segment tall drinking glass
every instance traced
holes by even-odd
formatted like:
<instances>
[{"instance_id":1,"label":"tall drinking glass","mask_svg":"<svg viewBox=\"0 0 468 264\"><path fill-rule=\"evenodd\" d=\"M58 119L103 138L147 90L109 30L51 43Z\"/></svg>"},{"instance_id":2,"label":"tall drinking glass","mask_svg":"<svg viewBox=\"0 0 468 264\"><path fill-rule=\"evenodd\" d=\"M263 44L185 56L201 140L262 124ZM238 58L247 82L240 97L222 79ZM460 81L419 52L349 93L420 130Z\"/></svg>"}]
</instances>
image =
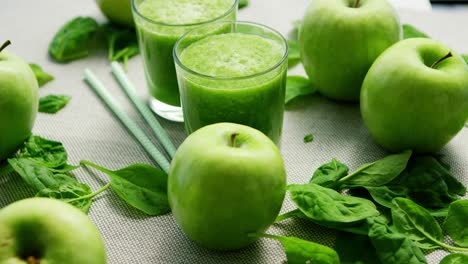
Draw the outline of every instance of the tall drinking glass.
<instances>
[{"instance_id":1,"label":"tall drinking glass","mask_svg":"<svg viewBox=\"0 0 468 264\"><path fill-rule=\"evenodd\" d=\"M285 38L275 30L259 24L246 22L219 22L194 29L180 38L174 47L174 55L186 130L190 133L206 125L222 122L231 122L246 125L260 130L278 144L281 137L283 120L288 47Z\"/></svg>"},{"instance_id":2,"label":"tall drinking glass","mask_svg":"<svg viewBox=\"0 0 468 264\"><path fill-rule=\"evenodd\" d=\"M147 83L151 97L149 103L153 111L160 116L173 121L183 121L183 118L180 106L180 99L173 57L172 56L173 47L177 40L185 33L196 27L220 21L235 21L237 14L238 0L132 0L132 7L140 48L141 54L143 58L145 74Z\"/></svg>"}]
</instances>

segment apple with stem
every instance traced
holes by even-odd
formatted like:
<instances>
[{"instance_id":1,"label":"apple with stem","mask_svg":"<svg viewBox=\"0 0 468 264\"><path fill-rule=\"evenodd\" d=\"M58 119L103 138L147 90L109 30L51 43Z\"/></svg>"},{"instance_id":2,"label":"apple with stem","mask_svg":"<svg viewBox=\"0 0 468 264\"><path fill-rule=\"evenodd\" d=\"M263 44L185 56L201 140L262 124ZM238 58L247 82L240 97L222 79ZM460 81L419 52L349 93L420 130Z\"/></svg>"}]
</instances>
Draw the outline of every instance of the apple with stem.
<instances>
[{"instance_id":1,"label":"apple with stem","mask_svg":"<svg viewBox=\"0 0 468 264\"><path fill-rule=\"evenodd\" d=\"M5 159L13 154L30 134L32 130L37 112L38 106L38 84L35 76L30 67L25 61L14 55L4 50L11 43L7 40L0 48L0 161Z\"/></svg>"},{"instance_id":2,"label":"apple with stem","mask_svg":"<svg viewBox=\"0 0 468 264\"><path fill-rule=\"evenodd\" d=\"M133 0L96 0L97 3L102 13L108 18L110 22L123 26L130 27L134 27L133 14L132 15L131 2Z\"/></svg>"},{"instance_id":3,"label":"apple with stem","mask_svg":"<svg viewBox=\"0 0 468 264\"><path fill-rule=\"evenodd\" d=\"M0 264L39 264L43 263L56 264L62 263L73 264L106 264L106 256L103 241L100 234L95 226L83 212L69 204L58 200L47 198L30 198L15 202L0 210Z\"/></svg>"},{"instance_id":4,"label":"apple with stem","mask_svg":"<svg viewBox=\"0 0 468 264\"><path fill-rule=\"evenodd\" d=\"M313 85L322 94L332 99L348 101L358 101L363 80L368 70L376 58L389 47L401 39L401 28L397 14L391 5L385 0L313 0L307 10L300 29L298 42L304 67Z\"/></svg>"},{"instance_id":5,"label":"apple with stem","mask_svg":"<svg viewBox=\"0 0 468 264\"><path fill-rule=\"evenodd\" d=\"M373 138L385 149L394 152L410 149L416 152L435 152L449 142L463 127L468 118L468 67L461 57L445 45L435 40L424 38L406 39L396 44L383 53L375 62L370 69L364 81L361 93L361 111L364 122Z\"/></svg>"},{"instance_id":6,"label":"apple with stem","mask_svg":"<svg viewBox=\"0 0 468 264\"><path fill-rule=\"evenodd\" d=\"M273 223L281 208L285 194L286 176L284 164L280 152L276 146L266 135L255 129L242 125L230 123L218 123L201 128L190 135L178 149L172 162L168 180L168 199L175 219L179 226L189 238L201 245L211 249L230 250L244 247L258 239L247 234L251 233L262 233Z\"/></svg>"}]
</instances>

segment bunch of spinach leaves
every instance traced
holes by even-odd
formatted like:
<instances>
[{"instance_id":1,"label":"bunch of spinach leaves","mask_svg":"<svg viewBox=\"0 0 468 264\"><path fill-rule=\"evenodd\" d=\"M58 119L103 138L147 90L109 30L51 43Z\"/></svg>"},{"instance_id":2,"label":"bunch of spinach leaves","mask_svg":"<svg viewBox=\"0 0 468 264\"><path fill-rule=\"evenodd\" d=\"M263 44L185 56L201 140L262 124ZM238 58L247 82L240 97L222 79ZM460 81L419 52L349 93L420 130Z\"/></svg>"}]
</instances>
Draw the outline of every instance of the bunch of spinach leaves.
<instances>
[{"instance_id":1,"label":"bunch of spinach leaves","mask_svg":"<svg viewBox=\"0 0 468 264\"><path fill-rule=\"evenodd\" d=\"M36 196L58 199L73 205L85 212L89 211L94 197L110 188L123 200L137 209L149 215L161 215L170 211L167 196L167 176L163 171L146 164L136 164L114 171L104 168L89 161L82 161L81 163L95 168L109 176L110 182L98 190L93 192L89 185L80 182L70 173L81 166L68 165L68 155L62 143L46 139L32 134L24 143L15 157L8 159L8 163L15 172L36 192Z\"/></svg>"},{"instance_id":2,"label":"bunch of spinach leaves","mask_svg":"<svg viewBox=\"0 0 468 264\"><path fill-rule=\"evenodd\" d=\"M291 198L298 208L279 216L277 222L292 217L304 218L322 226L340 231L336 246L343 263L427 263L421 249L428 250L440 248L452 251L468 251L468 236L465 231L468 226L468 201L459 199L466 194L466 189L451 173L447 165L432 156L424 155L412 155L411 150L397 154L393 154L371 163L364 164L350 174L346 165L335 159L319 167L307 184L293 184L288 186ZM375 250L359 255L349 247L354 247L355 239L362 248L372 246ZM449 235L457 246L446 245L443 241L443 229ZM442 229L433 215L446 217ZM339 192L346 192L363 196L361 197L346 195Z\"/></svg>"}]
</instances>

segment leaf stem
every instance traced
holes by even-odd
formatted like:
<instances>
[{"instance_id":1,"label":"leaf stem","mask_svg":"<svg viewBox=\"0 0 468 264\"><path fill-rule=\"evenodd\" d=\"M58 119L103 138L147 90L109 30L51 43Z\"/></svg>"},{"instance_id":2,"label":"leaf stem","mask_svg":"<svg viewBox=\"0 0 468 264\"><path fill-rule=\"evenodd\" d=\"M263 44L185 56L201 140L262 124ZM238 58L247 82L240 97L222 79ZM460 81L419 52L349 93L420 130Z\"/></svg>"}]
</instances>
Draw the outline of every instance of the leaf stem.
<instances>
[{"instance_id":1,"label":"leaf stem","mask_svg":"<svg viewBox=\"0 0 468 264\"><path fill-rule=\"evenodd\" d=\"M100 189L93 193L87 195L72 199L66 201L69 203L73 202L90 198L94 198L94 197L108 189L111 185L110 181L109 183L104 186Z\"/></svg>"},{"instance_id":2,"label":"leaf stem","mask_svg":"<svg viewBox=\"0 0 468 264\"><path fill-rule=\"evenodd\" d=\"M90 161L86 160L82 160L81 159L80 164L83 164L89 166L98 170L107 174L110 173L111 173L113 172L109 170L94 163Z\"/></svg>"},{"instance_id":3,"label":"leaf stem","mask_svg":"<svg viewBox=\"0 0 468 264\"><path fill-rule=\"evenodd\" d=\"M262 238L262 237L266 238L277 239L279 236L274 235L265 233L249 233L248 236L251 237Z\"/></svg>"},{"instance_id":4,"label":"leaf stem","mask_svg":"<svg viewBox=\"0 0 468 264\"><path fill-rule=\"evenodd\" d=\"M430 235L425 232L425 231L417 229L423 233L426 237L427 238L439 246L446 249L455 251L468 252L468 248L464 248L452 246L446 244L434 238Z\"/></svg>"},{"instance_id":5,"label":"leaf stem","mask_svg":"<svg viewBox=\"0 0 468 264\"><path fill-rule=\"evenodd\" d=\"M436 69L436 68L438 65L439 64L443 61L453 56L451 52L449 52L449 53L435 62L431 65L431 68Z\"/></svg>"},{"instance_id":6,"label":"leaf stem","mask_svg":"<svg viewBox=\"0 0 468 264\"><path fill-rule=\"evenodd\" d=\"M276 220L275 218L275 223L278 222L285 220L292 217L296 216L297 214L300 210L298 209L294 209L296 210L293 210L284 214L277 216Z\"/></svg>"},{"instance_id":7,"label":"leaf stem","mask_svg":"<svg viewBox=\"0 0 468 264\"><path fill-rule=\"evenodd\" d=\"M0 47L0 52L4 51L2 50L4 49L11 44L11 41L10 40L6 40Z\"/></svg>"}]
</instances>

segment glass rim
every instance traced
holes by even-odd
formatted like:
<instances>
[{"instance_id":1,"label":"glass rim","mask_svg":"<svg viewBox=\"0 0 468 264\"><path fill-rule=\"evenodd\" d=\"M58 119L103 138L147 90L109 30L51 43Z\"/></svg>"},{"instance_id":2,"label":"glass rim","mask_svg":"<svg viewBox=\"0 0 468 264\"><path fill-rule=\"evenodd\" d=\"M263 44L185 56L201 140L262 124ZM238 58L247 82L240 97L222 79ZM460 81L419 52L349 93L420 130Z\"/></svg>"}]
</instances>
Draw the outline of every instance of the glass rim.
<instances>
[{"instance_id":1,"label":"glass rim","mask_svg":"<svg viewBox=\"0 0 468 264\"><path fill-rule=\"evenodd\" d=\"M268 26L259 23L246 21L221 21L214 23L193 29L187 32L180 37L175 44L173 50L173 56L175 61L177 65L187 72L197 76L212 80L242 80L257 77L268 73L276 69L281 66L288 57L289 47L286 39L281 33L274 29ZM251 26L268 30L280 38L285 47L284 53L281 59L276 63L267 69L263 71L256 73L243 76L229 77L219 77L200 73L196 71L189 68L182 63L179 58L176 51L182 40L192 33L197 30L203 29L205 27L214 25L217 24L239 24Z\"/></svg>"},{"instance_id":2,"label":"glass rim","mask_svg":"<svg viewBox=\"0 0 468 264\"><path fill-rule=\"evenodd\" d=\"M208 23L214 22L227 16L233 12L238 6L238 1L240 0L234 0L233 4L226 12L219 16L208 20L194 23L176 24L167 23L151 19L141 14L136 5L136 1L139 1L137 0L131 0L132 11L140 17L150 23L163 26L174 27L180 27L199 26Z\"/></svg>"}]
</instances>

